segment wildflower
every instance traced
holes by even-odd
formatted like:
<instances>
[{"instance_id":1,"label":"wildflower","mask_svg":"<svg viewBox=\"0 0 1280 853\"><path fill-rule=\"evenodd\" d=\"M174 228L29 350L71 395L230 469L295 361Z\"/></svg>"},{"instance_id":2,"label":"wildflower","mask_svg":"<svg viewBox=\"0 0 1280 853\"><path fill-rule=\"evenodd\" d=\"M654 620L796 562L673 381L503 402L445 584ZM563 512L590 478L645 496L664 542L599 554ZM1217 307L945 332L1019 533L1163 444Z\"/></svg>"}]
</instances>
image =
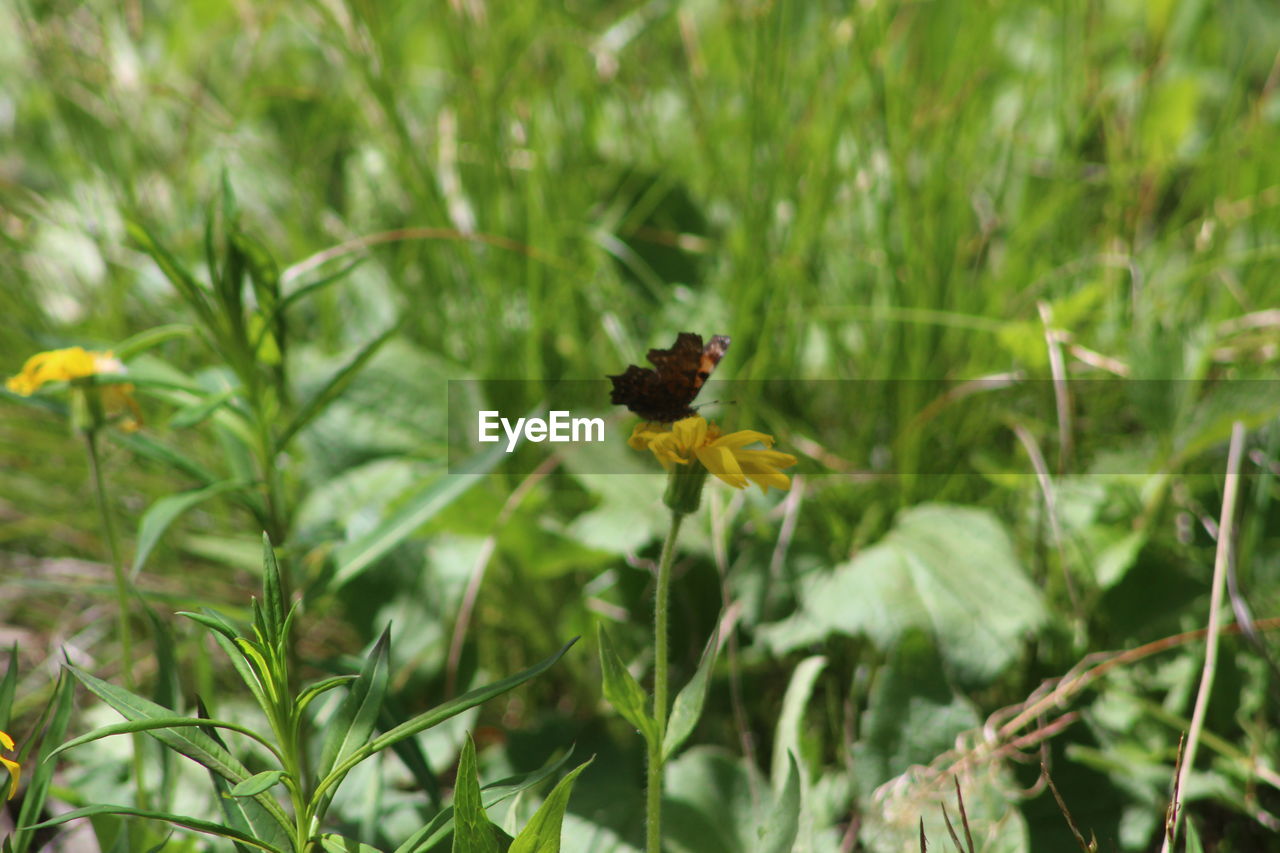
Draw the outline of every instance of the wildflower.
<instances>
[{"instance_id":1,"label":"wildflower","mask_svg":"<svg viewBox=\"0 0 1280 853\"><path fill-rule=\"evenodd\" d=\"M18 762L0 756L0 762L8 772L10 776L10 784L7 799L12 799L16 793L18 787L21 767ZM0 745L7 751L15 750L15 744L11 737L4 731L0 731Z\"/></svg>"},{"instance_id":2,"label":"wildflower","mask_svg":"<svg viewBox=\"0 0 1280 853\"><path fill-rule=\"evenodd\" d=\"M770 449L774 442L772 436L753 430L742 430L722 435L717 426L696 415L676 422L668 431L653 423L637 424L628 443L633 449L649 449L669 472L677 465L688 465L696 459L709 472L731 486L741 489L754 481L765 493L770 485L783 491L790 489L790 478L779 470L797 463L795 456ZM763 444L766 449L747 448L747 444Z\"/></svg>"},{"instance_id":3,"label":"wildflower","mask_svg":"<svg viewBox=\"0 0 1280 853\"><path fill-rule=\"evenodd\" d=\"M110 417L120 415L122 428L135 431L141 424L140 412L132 394L134 387L131 383L113 382L96 383L95 378L121 375L126 372L125 365L110 352L87 351L80 346L39 353L28 359L19 373L5 381L8 391L29 397L47 383L65 381L82 390L92 387L98 393L91 395L98 413Z\"/></svg>"}]
</instances>

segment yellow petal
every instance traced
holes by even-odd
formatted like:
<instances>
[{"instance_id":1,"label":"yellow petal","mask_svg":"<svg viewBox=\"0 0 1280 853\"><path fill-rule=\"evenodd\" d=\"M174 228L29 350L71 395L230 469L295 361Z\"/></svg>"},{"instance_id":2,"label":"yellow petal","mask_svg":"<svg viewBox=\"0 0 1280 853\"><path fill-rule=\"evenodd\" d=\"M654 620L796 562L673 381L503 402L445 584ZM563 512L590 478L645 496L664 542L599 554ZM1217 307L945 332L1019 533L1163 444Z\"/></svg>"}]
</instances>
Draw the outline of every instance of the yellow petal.
<instances>
[{"instance_id":1,"label":"yellow petal","mask_svg":"<svg viewBox=\"0 0 1280 853\"><path fill-rule=\"evenodd\" d=\"M719 437L712 443L716 446L734 448L740 448L757 442L769 447L773 446L774 440L772 436L753 430L741 430Z\"/></svg>"},{"instance_id":2,"label":"yellow petal","mask_svg":"<svg viewBox=\"0 0 1280 853\"><path fill-rule=\"evenodd\" d=\"M741 489L747 486L748 482L732 452L728 448L710 446L698 449L697 454L700 461L715 476L733 487Z\"/></svg>"},{"instance_id":3,"label":"yellow petal","mask_svg":"<svg viewBox=\"0 0 1280 853\"><path fill-rule=\"evenodd\" d=\"M0 745L2 745L5 750L11 751L15 749L15 743L11 737L5 731L0 730Z\"/></svg>"},{"instance_id":4,"label":"yellow petal","mask_svg":"<svg viewBox=\"0 0 1280 853\"><path fill-rule=\"evenodd\" d=\"M680 447L686 451L696 449L704 444L707 433L707 424L704 418L695 415L672 424L672 434Z\"/></svg>"}]
</instances>

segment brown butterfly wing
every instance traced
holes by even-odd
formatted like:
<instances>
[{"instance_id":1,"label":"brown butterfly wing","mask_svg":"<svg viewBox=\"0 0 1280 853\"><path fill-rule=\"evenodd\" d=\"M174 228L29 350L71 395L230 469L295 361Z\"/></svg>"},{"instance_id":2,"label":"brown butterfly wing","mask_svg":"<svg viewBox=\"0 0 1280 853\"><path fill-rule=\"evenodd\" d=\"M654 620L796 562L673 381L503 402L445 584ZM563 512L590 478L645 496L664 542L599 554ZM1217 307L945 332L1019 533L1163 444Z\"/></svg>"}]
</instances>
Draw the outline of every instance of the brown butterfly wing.
<instances>
[{"instance_id":1,"label":"brown butterfly wing","mask_svg":"<svg viewBox=\"0 0 1280 853\"><path fill-rule=\"evenodd\" d=\"M728 347L729 337L715 335L705 348L701 336L694 333L681 332L670 349L652 349L646 354L654 369L630 365L623 374L609 376L613 383L611 402L624 405L647 421L672 422L694 414L691 403Z\"/></svg>"}]
</instances>

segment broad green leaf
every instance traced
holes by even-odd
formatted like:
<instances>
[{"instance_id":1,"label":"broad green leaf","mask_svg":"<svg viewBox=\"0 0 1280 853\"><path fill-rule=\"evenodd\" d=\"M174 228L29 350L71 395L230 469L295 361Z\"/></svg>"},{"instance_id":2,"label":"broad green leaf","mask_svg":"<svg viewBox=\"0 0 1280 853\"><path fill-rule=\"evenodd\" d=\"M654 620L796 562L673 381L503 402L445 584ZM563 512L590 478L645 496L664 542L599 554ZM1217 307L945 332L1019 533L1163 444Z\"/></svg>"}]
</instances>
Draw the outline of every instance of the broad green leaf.
<instances>
[{"instance_id":1,"label":"broad green leaf","mask_svg":"<svg viewBox=\"0 0 1280 853\"><path fill-rule=\"evenodd\" d=\"M877 676L867 700L868 708L859 727L861 736L854 750L856 772L865 790L871 790L917 764L926 765L937 755L954 746L956 736L981 724L981 719L973 705L950 686L938 651L927 637L917 631L904 638L893 651Z\"/></svg>"},{"instance_id":2,"label":"broad green leaf","mask_svg":"<svg viewBox=\"0 0 1280 853\"><path fill-rule=\"evenodd\" d=\"M506 456L503 445L499 443L489 450L470 459L458 469L424 485L393 514L370 532L336 550L334 559L335 573L331 583L332 590L339 588L363 572L378 559L397 546L479 481L481 475L485 474Z\"/></svg>"},{"instance_id":3,"label":"broad green leaf","mask_svg":"<svg viewBox=\"0 0 1280 853\"><path fill-rule=\"evenodd\" d=\"M646 709L647 695L623 663L612 645L603 626L597 623L597 633L601 664L604 696L624 718L638 730L647 741L652 741L657 734L654 720Z\"/></svg>"},{"instance_id":4,"label":"broad green leaf","mask_svg":"<svg viewBox=\"0 0 1280 853\"><path fill-rule=\"evenodd\" d=\"M717 656L719 636L718 625L703 651L698 667L690 681L678 694L674 702L664 739L663 750L664 760L670 757L684 742L694 729L700 717L710 683L709 677Z\"/></svg>"},{"instance_id":5,"label":"broad green leaf","mask_svg":"<svg viewBox=\"0 0 1280 853\"><path fill-rule=\"evenodd\" d=\"M327 833L319 836L321 847L325 853L382 853L381 849L332 833Z\"/></svg>"},{"instance_id":6,"label":"broad green leaf","mask_svg":"<svg viewBox=\"0 0 1280 853\"><path fill-rule=\"evenodd\" d=\"M146 732L170 748L190 758L233 784L248 778L251 774L236 758L207 735L195 728L165 728ZM173 712L125 689L101 680L67 663L65 667L96 695L129 720L151 720L172 717ZM291 822L277 803L264 795L260 795L257 799L287 830Z\"/></svg>"},{"instance_id":7,"label":"broad green leaf","mask_svg":"<svg viewBox=\"0 0 1280 853\"><path fill-rule=\"evenodd\" d=\"M573 785L578 776L592 763L590 759L573 770L560 781L520 833L514 839L507 853L559 853L561 844L561 828Z\"/></svg>"},{"instance_id":8,"label":"broad green leaf","mask_svg":"<svg viewBox=\"0 0 1280 853\"><path fill-rule=\"evenodd\" d=\"M351 360L337 371L320 390L309 399L294 418L276 437L275 445L278 450L284 450L295 434L323 412L346 388L364 366L378 351L387 342L399 331L400 324L396 324L362 347Z\"/></svg>"},{"instance_id":9,"label":"broad green leaf","mask_svg":"<svg viewBox=\"0 0 1280 853\"><path fill-rule=\"evenodd\" d=\"M458 768L454 793L454 829L452 849L453 853L500 853L492 822L488 818L483 805L473 741L469 733L464 741Z\"/></svg>"},{"instance_id":10,"label":"broad green leaf","mask_svg":"<svg viewBox=\"0 0 1280 853\"><path fill-rule=\"evenodd\" d=\"M834 633L867 636L881 647L889 647L914 628L933 636L942 654L962 678L975 683L987 683L1017 657L1023 638L1044 622L1045 612L1039 591L1028 578L1016 556L1004 526L988 510L941 504L923 504L902 512L892 530L881 541L801 589L799 612L788 620L762 629L762 638L777 650L789 650L797 639Z\"/></svg>"},{"instance_id":11,"label":"broad green leaf","mask_svg":"<svg viewBox=\"0 0 1280 853\"><path fill-rule=\"evenodd\" d=\"M678 754L667 766L664 773L664 808L662 819L664 850L668 853L745 853L756 850L760 841L758 830L764 818L769 784L754 766L723 748L694 745Z\"/></svg>"},{"instance_id":12,"label":"broad green leaf","mask_svg":"<svg viewBox=\"0 0 1280 853\"><path fill-rule=\"evenodd\" d=\"M273 846L237 829L190 816L145 810L123 805L99 804L76 809L30 827L32 829L51 827L81 818L102 815L121 815L165 822L191 829L204 833L230 839L272 853L286 853L285 848Z\"/></svg>"},{"instance_id":13,"label":"broad green leaf","mask_svg":"<svg viewBox=\"0 0 1280 853\"><path fill-rule=\"evenodd\" d=\"M326 735L316 774L322 777L341 761L365 744L375 729L379 712L386 695L389 667L390 630L387 626L369 653L362 669L339 708L325 725Z\"/></svg>"},{"instance_id":14,"label":"broad green leaf","mask_svg":"<svg viewBox=\"0 0 1280 853\"><path fill-rule=\"evenodd\" d=\"M350 769L369 757L399 741L432 727L468 709L504 693L544 672L557 662L579 638L575 638L553 655L529 668L505 679L470 691L409 720L360 747L327 775L318 785L313 795L318 798L343 778Z\"/></svg>"},{"instance_id":15,"label":"broad green leaf","mask_svg":"<svg viewBox=\"0 0 1280 853\"><path fill-rule=\"evenodd\" d=\"M771 779L774 790L780 790L794 767L794 756L801 755L801 737L804 730L804 714L817 679L827 662L824 656L813 656L802 661L793 672L784 697L776 728L771 766Z\"/></svg>"},{"instance_id":16,"label":"broad green leaf","mask_svg":"<svg viewBox=\"0 0 1280 853\"><path fill-rule=\"evenodd\" d=\"M161 498L151 505L142 516L138 530L136 551L131 573L135 577L142 568L151 551L172 522L184 512L204 501L223 493L245 487L244 481L226 480L203 488Z\"/></svg>"},{"instance_id":17,"label":"broad green leaf","mask_svg":"<svg viewBox=\"0 0 1280 853\"><path fill-rule=\"evenodd\" d=\"M251 797L266 791L278 783L285 774L283 770L275 769L260 772L241 782L232 787L230 793L234 797Z\"/></svg>"},{"instance_id":18,"label":"broad green leaf","mask_svg":"<svg viewBox=\"0 0 1280 853\"><path fill-rule=\"evenodd\" d=\"M791 853L799 828L801 801L800 775L794 754L787 752L787 769L784 783L760 832L759 853Z\"/></svg>"}]
</instances>

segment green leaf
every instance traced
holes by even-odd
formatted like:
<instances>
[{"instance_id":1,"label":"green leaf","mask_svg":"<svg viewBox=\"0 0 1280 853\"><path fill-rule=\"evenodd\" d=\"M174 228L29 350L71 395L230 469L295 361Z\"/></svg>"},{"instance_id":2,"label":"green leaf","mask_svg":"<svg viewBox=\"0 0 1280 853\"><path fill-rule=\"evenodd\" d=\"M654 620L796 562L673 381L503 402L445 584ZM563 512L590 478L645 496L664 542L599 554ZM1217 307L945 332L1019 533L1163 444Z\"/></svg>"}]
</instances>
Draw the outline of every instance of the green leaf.
<instances>
[{"instance_id":1,"label":"green leaf","mask_svg":"<svg viewBox=\"0 0 1280 853\"><path fill-rule=\"evenodd\" d=\"M398 332L401 324L397 323L361 348L351 360L334 374L323 387L306 402L293 420L276 436L275 445L278 451L284 449L295 434L323 412L342 393L363 367L377 352L380 348Z\"/></svg>"},{"instance_id":2,"label":"green leaf","mask_svg":"<svg viewBox=\"0 0 1280 853\"><path fill-rule=\"evenodd\" d=\"M490 808L510 798L539 784L558 770L572 755L572 749L562 757L531 773L505 779L483 787L485 808ZM395 853L421 853L430 849L448 834L453 824L453 807L449 806L437 813L428 824L415 832L396 849Z\"/></svg>"},{"instance_id":3,"label":"green leaf","mask_svg":"<svg viewBox=\"0 0 1280 853\"><path fill-rule=\"evenodd\" d=\"M313 796L319 797L344 777L349 770L367 758L399 741L432 727L466 710L504 693L544 672L557 662L579 638L575 638L553 655L529 668L505 679L470 691L409 720L360 747L326 776L317 787Z\"/></svg>"},{"instance_id":4,"label":"green leaf","mask_svg":"<svg viewBox=\"0 0 1280 853\"><path fill-rule=\"evenodd\" d=\"M459 763L454 794L454 831L452 849L453 853L500 853L493 826L483 807L473 740L468 732L464 742Z\"/></svg>"},{"instance_id":5,"label":"green leaf","mask_svg":"<svg viewBox=\"0 0 1280 853\"><path fill-rule=\"evenodd\" d=\"M559 853L561 842L561 827L573 785L578 776L592 763L592 759L580 765L568 774L560 781L520 833L514 839L507 853Z\"/></svg>"},{"instance_id":6,"label":"green leaf","mask_svg":"<svg viewBox=\"0 0 1280 853\"><path fill-rule=\"evenodd\" d=\"M677 696L674 702L664 739L663 750L664 761L669 758L684 742L692 732L701 714L709 688L709 675L714 666L718 651L719 629L718 624L703 652L694 675Z\"/></svg>"},{"instance_id":7,"label":"green leaf","mask_svg":"<svg viewBox=\"0 0 1280 853\"><path fill-rule=\"evenodd\" d=\"M164 464L205 484L212 484L219 481L219 477L199 463L176 450L158 442L141 432L129 433L113 430L108 433L114 443L144 458Z\"/></svg>"},{"instance_id":8,"label":"green leaf","mask_svg":"<svg viewBox=\"0 0 1280 853\"><path fill-rule=\"evenodd\" d=\"M226 480L203 488L164 497L152 504L143 515L138 530L136 551L131 573L135 577L144 565L151 551L172 522L185 511L217 495L245 487L245 482L236 480Z\"/></svg>"},{"instance_id":9,"label":"green leaf","mask_svg":"<svg viewBox=\"0 0 1280 853\"><path fill-rule=\"evenodd\" d=\"M208 834L223 837L273 853L286 853L285 849L268 844L242 831L219 824L184 815L145 810L123 805L97 804L74 810L27 828L37 829L55 826L84 817L92 817L100 815L121 815L166 822Z\"/></svg>"},{"instance_id":10,"label":"green leaf","mask_svg":"<svg viewBox=\"0 0 1280 853\"><path fill-rule=\"evenodd\" d=\"M223 728L244 735L265 746L267 742L253 730L239 724L219 720L195 718L173 715L171 711L169 716L160 716L129 720L100 727L57 746L48 756L51 757L84 744L110 736L140 732L149 732L169 728L210 727Z\"/></svg>"},{"instance_id":11,"label":"green leaf","mask_svg":"<svg viewBox=\"0 0 1280 853\"><path fill-rule=\"evenodd\" d=\"M285 774L283 770L275 769L260 772L241 782L232 787L230 794L234 797L251 797L269 789L278 783Z\"/></svg>"},{"instance_id":12,"label":"green leaf","mask_svg":"<svg viewBox=\"0 0 1280 853\"><path fill-rule=\"evenodd\" d=\"M127 232L140 248L154 260L166 277L210 331L217 329L216 317L208 298L208 290L194 279L158 241L145 226L137 222L128 222Z\"/></svg>"},{"instance_id":13,"label":"green leaf","mask_svg":"<svg viewBox=\"0 0 1280 853\"><path fill-rule=\"evenodd\" d=\"M788 753L786 778L782 788L760 832L760 843L757 849L760 853L791 853L799 828L801 797L800 774L793 754Z\"/></svg>"},{"instance_id":14,"label":"green leaf","mask_svg":"<svg viewBox=\"0 0 1280 853\"><path fill-rule=\"evenodd\" d=\"M941 504L922 504L901 513L894 527L880 542L801 589L801 610L788 621L761 629L764 641L780 652L792 649L798 640L834 633L867 636L881 647L889 647L911 629L919 629L934 637L941 652L960 676L971 682L987 683L1019 655L1022 638L1043 624L1046 615L1041 596L1018 561L1004 527L991 512L981 509Z\"/></svg>"},{"instance_id":15,"label":"green leaf","mask_svg":"<svg viewBox=\"0 0 1280 853\"><path fill-rule=\"evenodd\" d=\"M186 337L194 334L194 329L188 324L167 324L139 332L113 348L114 356L123 361L128 361L131 357L167 341L180 337Z\"/></svg>"},{"instance_id":16,"label":"green leaf","mask_svg":"<svg viewBox=\"0 0 1280 853\"><path fill-rule=\"evenodd\" d=\"M262 804L257 797L236 797L231 795L231 788L225 779L211 771L207 771L221 810L227 822L232 828L252 834L256 838L275 846L287 849L293 847L289 833ZM226 745L219 735L218 730L211 726L205 726L200 729L222 748L226 750ZM203 702L197 697L197 716L204 721L210 716ZM246 850L242 845L236 845L238 850Z\"/></svg>"},{"instance_id":17,"label":"green leaf","mask_svg":"<svg viewBox=\"0 0 1280 853\"><path fill-rule=\"evenodd\" d=\"M281 577L273 546L268 534L264 531L262 535L263 549L263 586L266 629L269 636L265 640L271 644L284 643L287 639L282 630L285 622L287 604L283 598Z\"/></svg>"},{"instance_id":18,"label":"green leaf","mask_svg":"<svg viewBox=\"0 0 1280 853\"><path fill-rule=\"evenodd\" d=\"M643 735L647 742L651 742L657 735L655 722L646 709L647 695L623 663L612 645L603 626L597 622L597 634L602 672L604 697L612 704L617 711Z\"/></svg>"},{"instance_id":19,"label":"green leaf","mask_svg":"<svg viewBox=\"0 0 1280 853\"><path fill-rule=\"evenodd\" d=\"M383 853L380 849L334 833L327 833L319 836L321 847L327 853Z\"/></svg>"},{"instance_id":20,"label":"green leaf","mask_svg":"<svg viewBox=\"0 0 1280 853\"><path fill-rule=\"evenodd\" d=\"M1185 849L1186 853L1204 853L1204 846L1192 820L1186 819L1184 825L1186 840Z\"/></svg>"},{"instance_id":21,"label":"green leaf","mask_svg":"<svg viewBox=\"0 0 1280 853\"><path fill-rule=\"evenodd\" d=\"M162 743L207 768L233 784L239 783L251 775L247 769L224 748L196 728L163 728L146 732ZM69 664L63 665L92 692L129 720L152 720L170 718L173 712L127 690L104 681ZM258 795L257 799L287 831L292 824L276 802L265 795ZM227 641L216 633L214 637Z\"/></svg>"},{"instance_id":22,"label":"green leaf","mask_svg":"<svg viewBox=\"0 0 1280 853\"><path fill-rule=\"evenodd\" d=\"M411 535L420 527L443 510L480 480L480 475L485 474L506 456L502 443L497 443L492 449L473 457L458 469L426 484L404 502L397 511L371 531L357 539L338 548L334 556L335 574L330 583L331 589L337 589L362 573L376 561Z\"/></svg>"},{"instance_id":23,"label":"green leaf","mask_svg":"<svg viewBox=\"0 0 1280 853\"><path fill-rule=\"evenodd\" d=\"M7 729L10 723L10 717L12 710L12 705L15 694L18 675L17 643L15 642L11 645L8 663L4 677L0 681L0 730Z\"/></svg>"},{"instance_id":24,"label":"green leaf","mask_svg":"<svg viewBox=\"0 0 1280 853\"><path fill-rule=\"evenodd\" d=\"M233 389L227 389L220 392L204 395L191 404L181 408L169 419L169 428L174 429L184 429L192 427L204 422L235 396L237 392Z\"/></svg>"},{"instance_id":25,"label":"green leaf","mask_svg":"<svg viewBox=\"0 0 1280 853\"><path fill-rule=\"evenodd\" d=\"M776 728L771 768L771 779L774 790L780 790L794 762L793 756L802 754L800 742L804 726L804 714L817 679L827 662L824 656L813 656L802 661L794 670L784 697Z\"/></svg>"},{"instance_id":26,"label":"green leaf","mask_svg":"<svg viewBox=\"0 0 1280 853\"><path fill-rule=\"evenodd\" d=\"M379 711L385 698L389 674L389 657L390 629L388 625L366 658L365 663L342 703L326 725L326 736L316 772L321 778L332 769L336 763L346 758L367 742L375 728Z\"/></svg>"},{"instance_id":27,"label":"green leaf","mask_svg":"<svg viewBox=\"0 0 1280 853\"><path fill-rule=\"evenodd\" d=\"M318 697L328 691L342 685L354 681L359 676L352 674L329 677L308 687L300 693L297 701L299 713Z\"/></svg>"},{"instance_id":28,"label":"green leaf","mask_svg":"<svg viewBox=\"0 0 1280 853\"><path fill-rule=\"evenodd\" d=\"M30 762L32 769L17 818L17 827L13 834L15 853L24 853L32 847L36 834L29 824L42 815L56 766L48 759L54 747L64 739L73 709L74 682L63 673L59 677L56 687L46 710L49 714L49 721L39 742L38 751ZM45 722L42 718L36 730Z\"/></svg>"}]
</instances>

